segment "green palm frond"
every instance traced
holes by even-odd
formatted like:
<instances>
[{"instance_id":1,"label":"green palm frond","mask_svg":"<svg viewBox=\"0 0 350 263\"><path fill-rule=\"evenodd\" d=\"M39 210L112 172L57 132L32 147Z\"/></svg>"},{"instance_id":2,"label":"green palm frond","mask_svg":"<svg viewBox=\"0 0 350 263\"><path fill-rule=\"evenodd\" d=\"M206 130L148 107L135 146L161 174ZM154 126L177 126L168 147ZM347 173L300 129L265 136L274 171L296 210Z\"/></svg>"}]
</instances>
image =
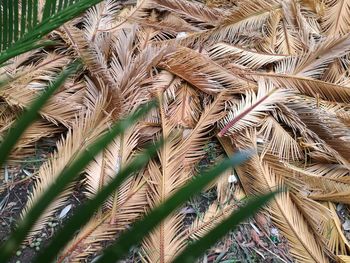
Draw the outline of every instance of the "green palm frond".
<instances>
[{"instance_id":1,"label":"green palm frond","mask_svg":"<svg viewBox=\"0 0 350 263\"><path fill-rule=\"evenodd\" d=\"M64 23L72 19L83 12L90 7L102 1L103 0L46 0L43 6L36 0L2 0L0 3L1 16L0 23L0 28L1 32L0 37L0 64L15 56L45 44L45 42L41 41L43 37L54 29L60 26ZM39 14L43 14L40 18Z\"/></svg>"}]
</instances>

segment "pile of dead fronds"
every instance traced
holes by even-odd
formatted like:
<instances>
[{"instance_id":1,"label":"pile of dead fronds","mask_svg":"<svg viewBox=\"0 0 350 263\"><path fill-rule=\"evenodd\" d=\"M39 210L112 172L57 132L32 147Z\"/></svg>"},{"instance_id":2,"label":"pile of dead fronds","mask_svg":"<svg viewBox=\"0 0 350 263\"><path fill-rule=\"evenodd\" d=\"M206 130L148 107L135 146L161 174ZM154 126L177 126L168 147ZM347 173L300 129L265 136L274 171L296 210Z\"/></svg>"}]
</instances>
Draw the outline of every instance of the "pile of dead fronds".
<instances>
[{"instance_id":1,"label":"pile of dead fronds","mask_svg":"<svg viewBox=\"0 0 350 263\"><path fill-rule=\"evenodd\" d=\"M289 190L279 195L265 211L289 242L291 253L298 262L327 262L338 257L345 261L350 248L335 208L337 203L350 204L350 84L349 67L350 41L350 1L293 0L215 1L200 2L181 0L141 0L135 3L112 0L106 0L90 10L82 17L66 24L47 36L55 45L18 56L0 72L15 77L0 93L0 135L4 134L21 110L26 108L61 69L76 58L81 58L85 69L68 81L43 108L40 119L29 128L13 152L12 159L21 159L34 153L38 141L50 137L58 141L56 150L39 169L24 214L65 167L96 138L112 124L152 98L156 98L160 104L159 108L120 137L92 162L84 173L84 192L89 199L116 174L145 143L160 138L168 138L156 160L151 161L146 169L129 179L67 246L58 261L76 262L99 252L105 241L114 239L136 219L163 201L196 173L197 164L205 154L205 147L213 135L217 137L228 155L237 149L253 148L254 153L250 161L223 176L213 187L217 189L217 200L212 203L203 218L197 218L189 228L184 227L184 214L178 211L165 220L143 243L141 249L143 262L170 262L188 241L203 235L236 208L234 200L236 186L232 185L232 174L236 175L245 194L264 193L278 187L285 187ZM71 185L44 214L28 239L35 237L55 213L65 205L75 185Z\"/></svg>"}]
</instances>

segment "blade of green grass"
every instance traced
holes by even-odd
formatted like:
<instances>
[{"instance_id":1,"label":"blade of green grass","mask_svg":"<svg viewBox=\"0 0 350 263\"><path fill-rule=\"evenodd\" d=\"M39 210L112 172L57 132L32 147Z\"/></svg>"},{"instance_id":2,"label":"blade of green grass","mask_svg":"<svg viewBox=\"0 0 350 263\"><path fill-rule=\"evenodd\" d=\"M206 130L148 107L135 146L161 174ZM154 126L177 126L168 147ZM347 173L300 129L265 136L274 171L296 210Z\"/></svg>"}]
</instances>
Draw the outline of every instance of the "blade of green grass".
<instances>
[{"instance_id":1,"label":"blade of green grass","mask_svg":"<svg viewBox=\"0 0 350 263\"><path fill-rule=\"evenodd\" d=\"M28 27L26 27L27 13L27 1L25 0L21 0L21 25L20 36L22 36L27 32L26 28Z\"/></svg>"},{"instance_id":2,"label":"blade of green grass","mask_svg":"<svg viewBox=\"0 0 350 263\"><path fill-rule=\"evenodd\" d=\"M39 218L41 214L51 203L88 164L99 152L111 143L114 138L119 135L130 126L156 106L156 102L153 101L141 107L127 118L120 121L111 127L105 134L101 136L78 156L68 167L65 167L52 186L47 189L32 208L28 212L26 216L19 222L17 228L13 231L8 239L4 242L0 248L0 262L7 262L11 256L16 251L23 241L30 230Z\"/></svg>"},{"instance_id":3,"label":"blade of green grass","mask_svg":"<svg viewBox=\"0 0 350 263\"><path fill-rule=\"evenodd\" d=\"M94 214L97 209L103 205L108 198L126 179L128 177L135 172L141 170L148 162L151 158L155 156L162 144L163 143L159 142L147 148L143 153L133 159L133 161L114 177L114 179L107 184L93 199L89 200L75 211L75 213L68 221L63 228L59 230L50 243L45 249L41 251L37 258L32 263L51 262L60 251L72 238L78 229L79 229L87 223Z\"/></svg>"},{"instance_id":4,"label":"blade of green grass","mask_svg":"<svg viewBox=\"0 0 350 263\"><path fill-rule=\"evenodd\" d=\"M3 35L4 30L3 25L3 21L4 11L3 11L1 16L0 17L0 50L3 50L4 49L3 44L4 46Z\"/></svg>"},{"instance_id":5,"label":"blade of green grass","mask_svg":"<svg viewBox=\"0 0 350 263\"><path fill-rule=\"evenodd\" d=\"M12 1L9 1L8 8L8 15L9 13L8 20L8 24L10 28L9 29L8 42L11 43L12 43L13 39L14 28L13 13L13 6L14 8Z\"/></svg>"},{"instance_id":6,"label":"blade of green grass","mask_svg":"<svg viewBox=\"0 0 350 263\"><path fill-rule=\"evenodd\" d=\"M27 12L27 24L26 22L28 30L29 31L33 30L32 29L32 22L33 16L32 18L33 9L38 7L33 6L33 0L27 0L28 7Z\"/></svg>"},{"instance_id":7,"label":"blade of green grass","mask_svg":"<svg viewBox=\"0 0 350 263\"><path fill-rule=\"evenodd\" d=\"M44 105L51 96L65 81L71 74L77 70L78 64L79 63L75 63L63 71L56 79L34 102L26 112L25 110L15 123L9 130L5 136L3 141L0 145L0 166L4 164L6 160L12 149L18 140L25 131L39 116L39 111Z\"/></svg>"},{"instance_id":8,"label":"blade of green grass","mask_svg":"<svg viewBox=\"0 0 350 263\"><path fill-rule=\"evenodd\" d=\"M43 17L48 17L54 13L55 1L56 0L46 0L43 13Z\"/></svg>"},{"instance_id":9,"label":"blade of green grass","mask_svg":"<svg viewBox=\"0 0 350 263\"><path fill-rule=\"evenodd\" d=\"M32 20L33 24L32 26L33 28L37 25L38 19L38 0L34 0L34 6L37 7L33 9L33 22Z\"/></svg>"},{"instance_id":10,"label":"blade of green grass","mask_svg":"<svg viewBox=\"0 0 350 263\"><path fill-rule=\"evenodd\" d=\"M124 257L129 251L131 247L137 245L146 236L163 220L177 208L184 203L190 198L199 193L211 182L217 178L221 174L230 167L239 165L247 159L249 155L243 152L241 153L237 153L231 158L225 160L210 170L196 177L176 192L163 203L151 211L141 220L135 223L130 230L125 231L116 242L105 250L100 258L95 263L108 262L116 262Z\"/></svg>"},{"instance_id":11,"label":"blade of green grass","mask_svg":"<svg viewBox=\"0 0 350 263\"><path fill-rule=\"evenodd\" d=\"M14 33L13 31L14 37L14 41L17 41L19 33L19 5L18 0L14 0L13 2L14 12ZM1 39L0 41L1 43Z\"/></svg>"},{"instance_id":12,"label":"blade of green grass","mask_svg":"<svg viewBox=\"0 0 350 263\"><path fill-rule=\"evenodd\" d=\"M60 0L58 4L57 11L61 11L63 7L64 1L62 0Z\"/></svg>"},{"instance_id":13,"label":"blade of green grass","mask_svg":"<svg viewBox=\"0 0 350 263\"><path fill-rule=\"evenodd\" d=\"M2 38L3 43L3 48L7 48L8 46L8 36L9 32L8 19L8 0L4 0L2 6L2 33L3 37ZM1 21L1 17L0 19Z\"/></svg>"},{"instance_id":14,"label":"blade of green grass","mask_svg":"<svg viewBox=\"0 0 350 263\"><path fill-rule=\"evenodd\" d=\"M239 224L243 222L252 216L256 213L269 201L274 197L277 192L272 192L267 194L253 198L236 212L232 213L231 215L203 237L193 243L188 245L181 254L176 257L173 263L191 263L196 262L196 259L202 255L208 249L225 236L228 232L232 230Z\"/></svg>"}]
</instances>

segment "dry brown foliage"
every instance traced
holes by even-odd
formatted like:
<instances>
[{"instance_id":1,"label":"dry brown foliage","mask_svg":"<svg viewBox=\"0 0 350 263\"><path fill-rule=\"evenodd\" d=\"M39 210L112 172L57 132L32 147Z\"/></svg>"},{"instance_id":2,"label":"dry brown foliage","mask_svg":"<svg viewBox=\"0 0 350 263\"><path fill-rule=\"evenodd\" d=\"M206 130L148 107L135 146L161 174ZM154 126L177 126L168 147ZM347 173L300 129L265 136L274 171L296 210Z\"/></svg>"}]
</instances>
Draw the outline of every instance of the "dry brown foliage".
<instances>
[{"instance_id":1,"label":"dry brown foliage","mask_svg":"<svg viewBox=\"0 0 350 263\"><path fill-rule=\"evenodd\" d=\"M277 196L265 210L290 244L290 252L297 262L329 262L338 257L339 262L349 262L349 242L344 235L335 207L337 203L350 204L350 87L349 65L350 45L350 0L256 0L210 1L206 3L182 0L139 0L136 4L114 0L107 0L90 9L86 14L54 31L47 37L57 42L56 46L27 53L13 59L10 64L0 70L0 75L13 77L6 87L0 90L0 139L22 109L26 108L56 74L71 61L80 58L85 67L64 85L40 112L41 118L28 129L12 154L11 160L22 158L34 153L35 143L42 138L54 136L57 141L57 149L40 168L24 214L46 187L54 182L57 174L98 136L107 130L112 123L125 116L150 99L158 99L160 107L111 143L86 169L84 184L86 195L89 199L122 168L146 142L162 137L167 139L157 158L149 163L146 169L130 178L66 247L58 261L77 262L101 250L105 241L114 239L135 220L163 201L196 173L196 166L205 154L204 147L213 136L218 136L227 155L238 149L253 148L254 154L250 161L236 169L240 184L247 195L260 194L279 187L287 187L288 191ZM184 216L180 211L174 212L142 242L142 262L170 262L181 250L188 240L202 236L236 208L228 178L230 174L226 174L212 187L217 188L218 198L201 218L196 219L188 229L184 227ZM31 233L33 237L67 201L74 185L71 185L47 210Z\"/></svg>"}]
</instances>

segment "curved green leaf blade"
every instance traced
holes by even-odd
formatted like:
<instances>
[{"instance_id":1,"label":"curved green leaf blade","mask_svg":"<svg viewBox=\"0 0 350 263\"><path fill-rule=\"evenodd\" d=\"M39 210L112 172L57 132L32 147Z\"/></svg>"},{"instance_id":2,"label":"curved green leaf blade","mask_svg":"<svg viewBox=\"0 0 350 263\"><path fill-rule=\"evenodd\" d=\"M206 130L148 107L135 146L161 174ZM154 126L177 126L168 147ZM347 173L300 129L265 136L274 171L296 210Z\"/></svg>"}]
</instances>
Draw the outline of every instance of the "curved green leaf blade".
<instances>
[{"instance_id":1,"label":"curved green leaf blade","mask_svg":"<svg viewBox=\"0 0 350 263\"><path fill-rule=\"evenodd\" d=\"M176 257L173 263L191 263L195 262L197 258L201 256L205 251L211 247L222 238L231 230L232 230L239 224L246 220L252 216L257 212L269 201L274 197L277 192L272 192L265 195L253 198L236 212L232 213L229 217L203 237L195 242L187 246L184 250L180 255Z\"/></svg>"},{"instance_id":2,"label":"curved green leaf blade","mask_svg":"<svg viewBox=\"0 0 350 263\"><path fill-rule=\"evenodd\" d=\"M163 203L154 209L141 220L135 223L131 229L123 233L117 241L103 252L102 256L95 262L97 263L116 262L124 257L129 251L131 247L138 244L146 236L163 220L177 208L184 203L190 198L199 193L211 182L230 167L239 165L249 157L248 153L236 153L232 158L225 160L210 170L196 177L176 192Z\"/></svg>"},{"instance_id":3,"label":"curved green leaf blade","mask_svg":"<svg viewBox=\"0 0 350 263\"><path fill-rule=\"evenodd\" d=\"M12 233L8 239L4 242L0 248L0 262L7 262L11 255L16 251L23 241L28 233L35 223L40 217L41 214L50 204L87 165L99 152L112 142L115 137L121 134L130 126L156 106L156 102L153 101L141 107L127 118L120 121L111 127L105 134L101 136L78 156L68 167L65 167L53 185L48 188L34 206L29 211L25 217L19 223L17 228Z\"/></svg>"}]
</instances>

